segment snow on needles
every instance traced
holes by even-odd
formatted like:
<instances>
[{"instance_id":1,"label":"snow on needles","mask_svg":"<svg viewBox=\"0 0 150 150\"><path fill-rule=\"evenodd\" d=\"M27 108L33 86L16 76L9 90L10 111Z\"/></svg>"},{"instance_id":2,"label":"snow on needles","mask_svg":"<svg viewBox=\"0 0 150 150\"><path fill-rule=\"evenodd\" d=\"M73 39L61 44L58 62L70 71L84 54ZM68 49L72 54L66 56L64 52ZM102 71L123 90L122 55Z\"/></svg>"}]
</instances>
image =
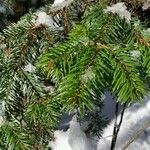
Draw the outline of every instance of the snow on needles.
<instances>
[{"instance_id":1,"label":"snow on needles","mask_svg":"<svg viewBox=\"0 0 150 150\"><path fill-rule=\"evenodd\" d=\"M66 0L55 0L53 4L53 5L57 5L60 4Z\"/></svg>"},{"instance_id":2,"label":"snow on needles","mask_svg":"<svg viewBox=\"0 0 150 150\"><path fill-rule=\"evenodd\" d=\"M43 24L41 25L45 25L52 28L55 28L53 18L52 20L52 16L46 14L46 12L42 11L38 12L37 12L36 16L37 14L37 18L35 22L35 26L36 24L37 26ZM54 3L58 3L58 0L55 0Z\"/></svg>"},{"instance_id":3,"label":"snow on needles","mask_svg":"<svg viewBox=\"0 0 150 150\"><path fill-rule=\"evenodd\" d=\"M0 13L5 13L6 11L6 9L4 8L5 7L0 5Z\"/></svg>"},{"instance_id":4,"label":"snow on needles","mask_svg":"<svg viewBox=\"0 0 150 150\"><path fill-rule=\"evenodd\" d=\"M1 126L5 121L5 102L3 101L1 102L0 103L0 128Z\"/></svg>"},{"instance_id":5,"label":"snow on needles","mask_svg":"<svg viewBox=\"0 0 150 150\"><path fill-rule=\"evenodd\" d=\"M130 22L131 18L131 13L128 11L126 6L125 6L124 2L119 2L121 3L117 3L111 6L109 6L105 9L104 10L106 13L109 12L115 13L119 15L122 19L125 18L128 23Z\"/></svg>"},{"instance_id":6,"label":"snow on needles","mask_svg":"<svg viewBox=\"0 0 150 150\"><path fill-rule=\"evenodd\" d=\"M47 15L44 11L39 11L41 12L37 12L37 18L35 22L35 26L36 24L37 26L42 24L47 26L50 27L50 28L56 30L54 29L59 28L61 31L61 27L58 26L54 21L51 15ZM50 10L55 12L64 8L64 7L68 7L73 1L74 0L55 0L51 8L52 9Z\"/></svg>"},{"instance_id":7,"label":"snow on needles","mask_svg":"<svg viewBox=\"0 0 150 150\"><path fill-rule=\"evenodd\" d=\"M52 6L52 11L56 11L64 8L65 7L69 7L67 6L71 5L71 3L75 0L55 0Z\"/></svg>"},{"instance_id":8,"label":"snow on needles","mask_svg":"<svg viewBox=\"0 0 150 150\"><path fill-rule=\"evenodd\" d=\"M48 26L52 28L56 28L55 24L54 26L54 20L53 22L52 16L47 15L45 12L38 12L37 15L37 21L36 19L35 25L39 25L42 24Z\"/></svg>"},{"instance_id":9,"label":"snow on needles","mask_svg":"<svg viewBox=\"0 0 150 150\"><path fill-rule=\"evenodd\" d=\"M150 0L145 0L145 1L142 8L144 10L148 10L146 9L150 8Z\"/></svg>"},{"instance_id":10,"label":"snow on needles","mask_svg":"<svg viewBox=\"0 0 150 150\"><path fill-rule=\"evenodd\" d=\"M24 71L30 72L31 73L35 73L36 67L34 66L30 63L29 63L24 67Z\"/></svg>"}]
</instances>

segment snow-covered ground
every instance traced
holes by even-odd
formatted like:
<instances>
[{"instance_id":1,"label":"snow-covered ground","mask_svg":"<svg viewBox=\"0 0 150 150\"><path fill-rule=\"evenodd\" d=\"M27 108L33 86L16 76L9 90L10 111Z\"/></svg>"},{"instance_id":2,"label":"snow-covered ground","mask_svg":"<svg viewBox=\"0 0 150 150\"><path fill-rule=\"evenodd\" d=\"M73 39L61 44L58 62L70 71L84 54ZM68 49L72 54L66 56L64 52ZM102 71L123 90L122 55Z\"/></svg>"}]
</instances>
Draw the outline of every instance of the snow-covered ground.
<instances>
[{"instance_id":1,"label":"snow-covered ground","mask_svg":"<svg viewBox=\"0 0 150 150\"><path fill-rule=\"evenodd\" d=\"M131 138L133 137L134 133L138 133L137 132L146 122L150 122L150 97L149 97L145 99L145 103L140 105L141 104L135 104L132 106L126 109L124 116L124 117L118 136L116 146L116 150L120 150L130 139ZM147 128L129 147L129 150L149 150L150 148L150 128ZM111 141L112 137L114 122L114 120L112 120L112 122L104 129L102 137L99 141L97 150L109 150L110 148Z\"/></svg>"},{"instance_id":2,"label":"snow-covered ground","mask_svg":"<svg viewBox=\"0 0 150 150\"><path fill-rule=\"evenodd\" d=\"M54 142L50 142L49 145L54 150L94 150L94 149L88 138L87 139L85 134L81 129L79 124L76 120L76 116L74 116L72 120L70 122L70 127L66 132L60 131L55 131L54 136L55 136L55 140Z\"/></svg>"},{"instance_id":3,"label":"snow-covered ground","mask_svg":"<svg viewBox=\"0 0 150 150\"><path fill-rule=\"evenodd\" d=\"M93 146L90 139L87 138L85 134L81 129L79 123L73 118L70 122L70 126L68 130L66 131L55 131L55 141L51 141L48 145L52 147L52 150L110 150L110 147L112 136L114 122L113 118L112 120L108 126L104 129L102 136L102 138L95 140L98 141L97 145ZM119 133L116 145L116 150L120 150L133 135L135 133L142 127L144 123L149 121L150 123L150 97L148 97L147 99L146 97L144 104L135 104L132 106L126 109L124 116L123 122ZM150 128L148 128L129 146L129 150L149 150L150 148ZM112 103L110 99L110 104Z\"/></svg>"}]
</instances>

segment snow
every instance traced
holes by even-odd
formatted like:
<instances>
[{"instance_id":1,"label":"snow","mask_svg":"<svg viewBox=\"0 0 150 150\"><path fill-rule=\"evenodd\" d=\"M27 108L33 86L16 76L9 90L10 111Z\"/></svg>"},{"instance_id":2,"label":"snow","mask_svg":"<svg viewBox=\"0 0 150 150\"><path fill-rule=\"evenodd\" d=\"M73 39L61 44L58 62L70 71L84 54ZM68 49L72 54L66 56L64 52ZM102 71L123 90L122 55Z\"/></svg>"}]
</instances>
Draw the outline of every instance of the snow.
<instances>
[{"instance_id":1,"label":"snow","mask_svg":"<svg viewBox=\"0 0 150 150\"><path fill-rule=\"evenodd\" d=\"M66 0L55 0L53 4L53 5L57 5L60 4Z\"/></svg>"},{"instance_id":2,"label":"snow","mask_svg":"<svg viewBox=\"0 0 150 150\"><path fill-rule=\"evenodd\" d=\"M145 31L148 32L150 35L150 28L149 28Z\"/></svg>"},{"instance_id":3,"label":"snow","mask_svg":"<svg viewBox=\"0 0 150 150\"><path fill-rule=\"evenodd\" d=\"M138 59L139 58L141 54L139 50L133 50L132 52L131 50L131 55L134 59Z\"/></svg>"},{"instance_id":4,"label":"snow","mask_svg":"<svg viewBox=\"0 0 150 150\"><path fill-rule=\"evenodd\" d=\"M142 8L144 11L148 9L149 7L150 9L150 0L145 0L145 1Z\"/></svg>"},{"instance_id":5,"label":"snow","mask_svg":"<svg viewBox=\"0 0 150 150\"><path fill-rule=\"evenodd\" d=\"M60 131L55 131L54 134L55 138L55 142L54 143L50 143L49 145L52 149L53 150L71 150L71 148L68 142L68 134L66 132Z\"/></svg>"},{"instance_id":6,"label":"snow","mask_svg":"<svg viewBox=\"0 0 150 150\"><path fill-rule=\"evenodd\" d=\"M134 105L129 108L125 111L123 122L120 130L118 136L116 146L116 150L120 150L125 144L132 136L136 131L140 129L145 122L150 121L150 99L147 99L144 105L141 108L141 105L137 104ZM129 146L129 149L134 150L136 150L140 148L140 150L146 150L150 149L150 128L147 128L144 133L142 133L138 139ZM103 132L102 137L99 141L98 145L97 150L105 150L110 149L114 124L114 120L112 120L112 121L108 126Z\"/></svg>"},{"instance_id":7,"label":"snow","mask_svg":"<svg viewBox=\"0 0 150 150\"><path fill-rule=\"evenodd\" d=\"M0 13L6 13L6 9L4 5L4 3L3 5L0 1Z\"/></svg>"},{"instance_id":8,"label":"snow","mask_svg":"<svg viewBox=\"0 0 150 150\"><path fill-rule=\"evenodd\" d=\"M81 130L80 126L75 117L73 117L72 121L70 123L70 127L68 131L70 137L69 139L69 143L72 149L73 150L92 150L92 148L89 143L89 141L86 136L84 132Z\"/></svg>"},{"instance_id":9,"label":"snow","mask_svg":"<svg viewBox=\"0 0 150 150\"><path fill-rule=\"evenodd\" d=\"M149 38L150 36L150 28L148 28L142 31L142 35Z\"/></svg>"},{"instance_id":10,"label":"snow","mask_svg":"<svg viewBox=\"0 0 150 150\"><path fill-rule=\"evenodd\" d=\"M112 138L112 134L114 125L114 120L112 120L108 126L103 130L102 138L98 139L94 138L95 141L91 141L91 139L87 138L85 134L81 128L79 123L77 122L75 117L73 117L73 119L69 122L70 126L68 130L66 131L59 130L54 132L55 141L51 141L48 146L52 148L52 150L104 150L109 150ZM118 137L115 150L120 150L136 131L140 129L145 122L150 121L150 97L148 97L147 99L146 97L144 104L135 104L132 106L126 109L124 116L124 117L120 131L118 135ZM135 150L139 149L142 150L146 150L150 149L150 128L147 128L139 137L135 142L130 145L129 149L131 150ZM97 145L93 146L93 142L95 145L96 141L98 141Z\"/></svg>"},{"instance_id":11,"label":"snow","mask_svg":"<svg viewBox=\"0 0 150 150\"><path fill-rule=\"evenodd\" d=\"M107 12L111 12L115 14L115 13L119 15L122 19L124 18L127 20L125 21L129 23L131 19L131 14L127 9L127 8L124 3L125 2L121 2L119 3L114 4L111 6L109 6L105 9L104 10L107 14Z\"/></svg>"},{"instance_id":12,"label":"snow","mask_svg":"<svg viewBox=\"0 0 150 150\"><path fill-rule=\"evenodd\" d=\"M55 92L55 90L54 86L45 86L44 89L45 91L51 93L51 94Z\"/></svg>"},{"instance_id":13,"label":"snow","mask_svg":"<svg viewBox=\"0 0 150 150\"><path fill-rule=\"evenodd\" d=\"M63 30L61 29L63 28L56 24L51 15L47 15L46 12L42 11L38 11L36 15L37 15L37 19L35 21L35 25L37 26L43 24L41 25L45 25L49 27L54 30L57 28L58 29L59 27L59 30ZM51 8L51 11L55 11L54 12L64 8L64 7L68 7L73 1L74 0L55 0ZM55 18L59 19L59 16L57 15L53 17L57 17Z\"/></svg>"},{"instance_id":14,"label":"snow","mask_svg":"<svg viewBox=\"0 0 150 150\"><path fill-rule=\"evenodd\" d=\"M8 46L5 44L0 44L0 48L3 49L4 49Z\"/></svg>"},{"instance_id":15,"label":"snow","mask_svg":"<svg viewBox=\"0 0 150 150\"><path fill-rule=\"evenodd\" d=\"M34 73L35 72L35 68L37 68L30 63L29 63L24 67L24 71L26 71L30 73Z\"/></svg>"},{"instance_id":16,"label":"snow","mask_svg":"<svg viewBox=\"0 0 150 150\"><path fill-rule=\"evenodd\" d=\"M3 101L1 102L0 103L0 128L1 126L5 121L5 102Z\"/></svg>"},{"instance_id":17,"label":"snow","mask_svg":"<svg viewBox=\"0 0 150 150\"><path fill-rule=\"evenodd\" d=\"M35 25L38 25L36 26L43 24L41 25L45 25L54 29L54 28L58 27L54 25L54 20L53 22L52 16L46 14L45 12L41 11L42 12L38 12L37 15L37 21L36 19Z\"/></svg>"},{"instance_id":18,"label":"snow","mask_svg":"<svg viewBox=\"0 0 150 150\"><path fill-rule=\"evenodd\" d=\"M64 8L65 7L71 6L69 5L75 0L55 0L52 6L52 11L56 11Z\"/></svg>"},{"instance_id":19,"label":"snow","mask_svg":"<svg viewBox=\"0 0 150 150\"><path fill-rule=\"evenodd\" d=\"M94 73L92 72L92 68L90 67L84 72L86 73L81 76L81 81L85 83L86 83L94 77Z\"/></svg>"},{"instance_id":20,"label":"snow","mask_svg":"<svg viewBox=\"0 0 150 150\"><path fill-rule=\"evenodd\" d=\"M52 149L53 150L94 150L91 145L89 140L86 136L84 132L81 130L80 126L81 125L77 122L76 117L75 115L72 120L70 122L70 127L66 132L62 131L55 131L54 133L55 141L51 141L49 144L49 145Z\"/></svg>"}]
</instances>

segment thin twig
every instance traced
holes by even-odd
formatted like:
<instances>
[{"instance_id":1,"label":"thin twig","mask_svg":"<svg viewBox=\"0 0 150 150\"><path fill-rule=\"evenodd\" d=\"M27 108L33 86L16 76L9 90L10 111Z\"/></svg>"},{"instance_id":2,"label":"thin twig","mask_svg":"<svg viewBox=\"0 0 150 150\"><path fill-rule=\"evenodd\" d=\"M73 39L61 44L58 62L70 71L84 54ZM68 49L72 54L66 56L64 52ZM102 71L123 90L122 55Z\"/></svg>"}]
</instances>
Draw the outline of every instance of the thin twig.
<instances>
[{"instance_id":1,"label":"thin twig","mask_svg":"<svg viewBox=\"0 0 150 150\"><path fill-rule=\"evenodd\" d=\"M144 132L145 129L149 127L150 127L150 121L146 122L145 122L140 129L135 132L130 139L125 145L126 146L122 146L124 147L120 150L126 150L132 142L133 142L139 137L142 132Z\"/></svg>"},{"instance_id":2,"label":"thin twig","mask_svg":"<svg viewBox=\"0 0 150 150\"><path fill-rule=\"evenodd\" d=\"M116 136L117 126L118 112L118 103L116 103L115 116L115 120L114 124L113 135L111 145L111 150L113 150L115 148L116 140Z\"/></svg>"},{"instance_id":3,"label":"thin twig","mask_svg":"<svg viewBox=\"0 0 150 150\"><path fill-rule=\"evenodd\" d=\"M119 131L123 120L124 112L126 108L126 104L124 104L123 107L121 114L120 122L119 122L117 130L117 135Z\"/></svg>"},{"instance_id":4,"label":"thin twig","mask_svg":"<svg viewBox=\"0 0 150 150\"><path fill-rule=\"evenodd\" d=\"M126 106L126 104L123 105L123 107L120 118L119 124L117 124L118 116L119 103L116 103L115 119L113 134L112 138L111 147L110 149L113 150L115 149L115 147L117 139L118 134L123 120L124 113Z\"/></svg>"}]
</instances>

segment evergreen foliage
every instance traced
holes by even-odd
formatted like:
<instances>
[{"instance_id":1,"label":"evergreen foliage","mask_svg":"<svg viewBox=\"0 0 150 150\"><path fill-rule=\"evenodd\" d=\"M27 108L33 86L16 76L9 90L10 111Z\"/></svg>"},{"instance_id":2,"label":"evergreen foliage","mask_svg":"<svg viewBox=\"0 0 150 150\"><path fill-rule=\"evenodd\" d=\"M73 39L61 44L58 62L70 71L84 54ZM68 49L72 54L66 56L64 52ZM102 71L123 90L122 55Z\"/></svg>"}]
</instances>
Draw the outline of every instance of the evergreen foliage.
<instances>
[{"instance_id":1,"label":"evergreen foliage","mask_svg":"<svg viewBox=\"0 0 150 150\"><path fill-rule=\"evenodd\" d=\"M75 0L67 6L59 6L54 9L51 5L47 5L40 10L44 11L53 16L54 22L58 25L57 19L61 23L54 29L43 24L39 25L35 24L37 18L36 13L29 12L21 18L19 22L10 25L0 35L0 100L5 102L6 114L5 122L0 126L0 148L4 149L17 150L40 149L38 150L46 149L47 142L52 139L53 130L56 129L60 115L64 112L78 112L82 117L93 114L97 114L97 110L101 111L102 104L101 97L105 90L110 90L118 102L130 104L141 100L148 93L149 89L148 84L150 76L150 37L149 33L145 34L143 24L136 25L136 18L132 18L131 22L127 23L125 19L120 18L117 14L107 13L104 12L104 6L98 2L94 1L85 0L81 2L80 0ZM31 72L24 69L29 63L36 67L35 72ZM51 92L46 90L46 85L51 85L53 82L55 91ZM135 55L135 50L139 55Z\"/></svg>"}]
</instances>

